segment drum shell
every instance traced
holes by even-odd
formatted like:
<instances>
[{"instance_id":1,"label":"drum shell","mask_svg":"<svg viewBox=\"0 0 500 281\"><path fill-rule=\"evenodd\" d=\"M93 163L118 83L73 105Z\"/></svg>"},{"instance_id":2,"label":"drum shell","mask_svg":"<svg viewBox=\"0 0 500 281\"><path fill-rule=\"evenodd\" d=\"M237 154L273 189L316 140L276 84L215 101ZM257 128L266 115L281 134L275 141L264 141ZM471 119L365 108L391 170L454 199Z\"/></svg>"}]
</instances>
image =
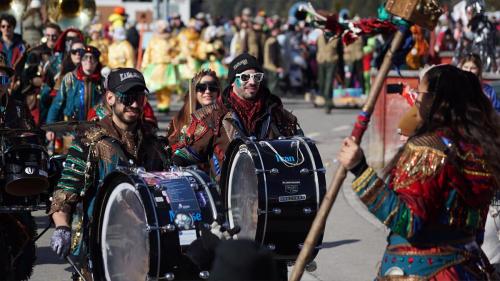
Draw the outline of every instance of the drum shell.
<instances>
[{"instance_id":1,"label":"drum shell","mask_svg":"<svg viewBox=\"0 0 500 281\"><path fill-rule=\"evenodd\" d=\"M48 154L43 146L32 144L21 144L10 146L4 154L4 161L5 191L10 194L16 196L29 196L39 194L46 190L49 186L47 169L48 171Z\"/></svg>"},{"instance_id":2,"label":"drum shell","mask_svg":"<svg viewBox=\"0 0 500 281\"><path fill-rule=\"evenodd\" d=\"M242 146L249 151L255 166L258 183L258 205L259 213L255 240L274 251L278 260L295 260L306 237L321 202L326 192L326 182L321 158L317 149L311 140L299 138L293 140L289 139L267 141L282 155L289 155L296 150L289 147L291 141L299 140L300 146L305 158L304 163L296 167L286 167L277 160L276 156L258 142L246 140L235 141L230 145L227 156L229 160L223 168L221 181L225 207L228 208L229 201L227 187L229 179L228 172L236 154ZM301 173L302 168L313 170L313 161L317 172ZM277 169L277 173L272 173L271 169ZM318 247L322 240L322 235L318 242ZM319 250L315 250L313 259Z\"/></svg>"},{"instance_id":3,"label":"drum shell","mask_svg":"<svg viewBox=\"0 0 500 281\"><path fill-rule=\"evenodd\" d=\"M115 172L107 176L97 194L95 203L94 214L95 221L97 222L90 232L91 254L94 266L94 275L97 280L104 280L104 268L101 251L100 238L103 221L101 214L104 214L105 205L111 192L107 187L111 187L115 186L119 183L127 182L135 186L143 202L148 225L157 227L164 230L151 230L148 235L149 236L150 250L149 277L154 278L164 277L166 273L174 273L175 277L183 276L182 267L182 253L186 251L188 246L181 246L178 227L171 231L167 231L167 226L174 224L171 220L170 212L172 208L163 195L161 186L157 186L149 184L140 176L132 172L123 170L125 171ZM212 210L209 210L208 204L200 209L204 218L203 223L211 224L213 220ZM202 174L201 177L204 181L209 178ZM195 173L199 176L202 173L191 171L189 173ZM193 186L196 195L198 187Z\"/></svg>"}]
</instances>

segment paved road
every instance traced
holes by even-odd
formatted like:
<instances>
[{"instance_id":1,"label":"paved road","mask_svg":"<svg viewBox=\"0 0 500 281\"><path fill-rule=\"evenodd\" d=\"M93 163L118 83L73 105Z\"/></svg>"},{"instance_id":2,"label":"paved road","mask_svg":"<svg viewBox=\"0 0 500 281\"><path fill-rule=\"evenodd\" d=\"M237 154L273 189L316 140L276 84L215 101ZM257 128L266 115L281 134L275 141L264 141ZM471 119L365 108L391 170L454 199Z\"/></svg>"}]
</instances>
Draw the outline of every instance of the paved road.
<instances>
[{"instance_id":1,"label":"paved road","mask_svg":"<svg viewBox=\"0 0 500 281\"><path fill-rule=\"evenodd\" d=\"M327 222L326 232L323 241L323 248L316 259L318 266L316 271L305 275L303 280L334 280L345 281L372 280L377 270L379 260L385 246L386 232L381 224L372 217L364 208L350 189L352 178L348 178L339 195ZM336 109L328 116L305 101L297 99L285 99L285 107L291 109L297 117L306 135L317 141L317 145L327 169L327 183L331 178L336 164L333 161L341 140L349 134L357 110L343 109ZM38 241L38 257L32 280L69 280L70 268L67 263L58 259L50 250L48 243L52 230L50 230ZM42 212L37 212L37 222L39 226L45 225L47 221ZM160 116L160 127L164 129L170 116ZM173 110L178 109L180 105L176 105Z\"/></svg>"}]
</instances>

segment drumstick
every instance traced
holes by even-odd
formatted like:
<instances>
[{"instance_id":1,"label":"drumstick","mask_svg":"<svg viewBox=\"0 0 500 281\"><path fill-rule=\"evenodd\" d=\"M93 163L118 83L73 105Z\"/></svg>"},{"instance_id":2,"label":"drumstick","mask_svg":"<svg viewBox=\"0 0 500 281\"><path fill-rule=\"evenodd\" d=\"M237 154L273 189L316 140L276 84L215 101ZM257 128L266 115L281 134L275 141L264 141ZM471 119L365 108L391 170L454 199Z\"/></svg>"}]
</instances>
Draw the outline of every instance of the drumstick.
<instances>
[{"instance_id":1,"label":"drumstick","mask_svg":"<svg viewBox=\"0 0 500 281\"><path fill-rule=\"evenodd\" d=\"M74 263L72 259L68 256L66 256L66 259L78 274L83 280L84 281L86 281L86 279L81 272Z\"/></svg>"},{"instance_id":2,"label":"drumstick","mask_svg":"<svg viewBox=\"0 0 500 281\"><path fill-rule=\"evenodd\" d=\"M326 220L339 192L347 173L346 169L340 164L331 182L328 189L310 229L303 246L297 259L289 281L299 281L303 274L306 263L310 258L320 236L324 231ZM399 29L395 35L390 47L385 56L382 64L374 82L362 111L359 115L350 136L355 137L355 143L360 144L363 135L367 127L370 117L373 112L376 102L388 73L391 67L393 54L398 50L402 43L404 35Z\"/></svg>"}]
</instances>

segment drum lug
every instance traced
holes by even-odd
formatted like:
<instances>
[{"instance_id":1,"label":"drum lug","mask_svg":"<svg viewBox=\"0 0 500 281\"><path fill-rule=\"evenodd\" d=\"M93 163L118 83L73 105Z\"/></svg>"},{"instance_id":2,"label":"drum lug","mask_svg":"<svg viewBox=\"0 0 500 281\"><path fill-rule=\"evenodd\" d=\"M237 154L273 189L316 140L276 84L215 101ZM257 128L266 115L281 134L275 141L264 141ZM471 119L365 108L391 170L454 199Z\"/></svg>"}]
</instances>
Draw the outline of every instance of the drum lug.
<instances>
[{"instance_id":1,"label":"drum lug","mask_svg":"<svg viewBox=\"0 0 500 281\"><path fill-rule=\"evenodd\" d=\"M279 174L279 169L275 168L273 168L269 170L259 169L255 169L255 174L257 175L263 173L268 173L272 175L276 175Z\"/></svg>"},{"instance_id":2,"label":"drum lug","mask_svg":"<svg viewBox=\"0 0 500 281\"><path fill-rule=\"evenodd\" d=\"M202 271L199 273L199 277L202 279L207 280L209 277L209 272L207 271Z\"/></svg>"},{"instance_id":3,"label":"drum lug","mask_svg":"<svg viewBox=\"0 0 500 281\"><path fill-rule=\"evenodd\" d=\"M303 213L307 215L308 215L312 213L312 209L308 207L304 207L306 208L303 208Z\"/></svg>"},{"instance_id":4,"label":"drum lug","mask_svg":"<svg viewBox=\"0 0 500 281\"><path fill-rule=\"evenodd\" d=\"M168 272L170 273L166 273L164 276L164 277L157 278L160 280L166 280L171 281L175 279L175 277L174 273Z\"/></svg>"},{"instance_id":5,"label":"drum lug","mask_svg":"<svg viewBox=\"0 0 500 281\"><path fill-rule=\"evenodd\" d=\"M280 215L282 212L283 211L279 208L274 208L270 211L267 211L267 212L263 210L258 209L257 211L258 215L266 214L271 213L275 215Z\"/></svg>"},{"instance_id":6,"label":"drum lug","mask_svg":"<svg viewBox=\"0 0 500 281\"><path fill-rule=\"evenodd\" d=\"M326 173L326 169L325 168L313 169L311 170L307 168L303 168L300 170L300 174L305 175L303 174L307 174L311 172L315 172Z\"/></svg>"},{"instance_id":7,"label":"drum lug","mask_svg":"<svg viewBox=\"0 0 500 281\"><path fill-rule=\"evenodd\" d=\"M146 232L150 233L150 232L154 231L158 231L158 230L162 232L171 232L175 231L176 228L175 225L171 224L167 224L167 225L160 227L156 226L146 225Z\"/></svg>"},{"instance_id":8,"label":"drum lug","mask_svg":"<svg viewBox=\"0 0 500 281\"><path fill-rule=\"evenodd\" d=\"M271 243L269 244L268 245L267 243L266 248L271 251L275 251L276 249L276 245Z\"/></svg>"},{"instance_id":9,"label":"drum lug","mask_svg":"<svg viewBox=\"0 0 500 281\"><path fill-rule=\"evenodd\" d=\"M279 140L284 140L287 138L283 136L279 136L278 139Z\"/></svg>"}]
</instances>

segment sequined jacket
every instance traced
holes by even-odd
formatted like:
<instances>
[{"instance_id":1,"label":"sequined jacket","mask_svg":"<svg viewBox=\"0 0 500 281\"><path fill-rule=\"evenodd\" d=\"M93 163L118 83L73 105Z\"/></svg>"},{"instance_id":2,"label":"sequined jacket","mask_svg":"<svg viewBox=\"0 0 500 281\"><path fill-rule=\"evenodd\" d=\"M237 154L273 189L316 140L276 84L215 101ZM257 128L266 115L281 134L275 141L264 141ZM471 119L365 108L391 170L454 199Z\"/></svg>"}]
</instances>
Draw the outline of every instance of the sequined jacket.
<instances>
[{"instance_id":1,"label":"sequined jacket","mask_svg":"<svg viewBox=\"0 0 500 281\"><path fill-rule=\"evenodd\" d=\"M478 269L479 258L481 254L479 247L481 243L488 207L493 194L494 182L483 158L483 151L477 146L461 142L455 143L449 140L445 131L412 138L405 146L396 164L385 181L378 177L374 170L369 167L356 178L352 186L354 191L373 214L390 229L387 248L382 261L378 280L392 280L390 274L404 274L405 278L396 280L435 280L483 280L484 276ZM453 276L447 279L443 276Z\"/></svg>"},{"instance_id":2,"label":"sequined jacket","mask_svg":"<svg viewBox=\"0 0 500 281\"><path fill-rule=\"evenodd\" d=\"M74 255L86 254L86 240L88 227L92 220L95 196L100 186L99 185L107 175L114 171L119 167L143 167L148 171L160 171L169 168L169 162L165 155L166 142L156 137L154 128L146 123L141 125L139 130L134 133L122 131L115 126L108 116L99 121L97 126L86 131L81 139L77 139L69 149L60 180L55 189L49 215L59 210L72 215L72 228L73 232L72 251Z\"/></svg>"},{"instance_id":3,"label":"sequined jacket","mask_svg":"<svg viewBox=\"0 0 500 281\"><path fill-rule=\"evenodd\" d=\"M236 138L247 137L250 135L242 126L238 116L246 113L239 113L234 110L229 101L229 93L228 88L219 97L215 104L203 107L192 114L191 122L182 141L171 146L173 153L172 160L174 164L181 166L185 166L204 163L210 163L210 172L217 180L221 173L222 164L225 158L225 154L230 142ZM274 139L280 136L290 136L301 134L301 130L298 124L297 119L293 114L284 109L281 101L278 97L268 93L268 97L265 103L265 111L255 121L257 124L255 131L250 134L258 139Z\"/></svg>"},{"instance_id":4,"label":"sequined jacket","mask_svg":"<svg viewBox=\"0 0 500 281\"><path fill-rule=\"evenodd\" d=\"M76 70L65 75L62 81L61 86L48 111L46 123L49 124L59 121L66 120L87 120L87 115L89 110L100 102L104 91L104 88L101 81L97 82L90 80L83 80L77 79Z\"/></svg>"}]
</instances>

